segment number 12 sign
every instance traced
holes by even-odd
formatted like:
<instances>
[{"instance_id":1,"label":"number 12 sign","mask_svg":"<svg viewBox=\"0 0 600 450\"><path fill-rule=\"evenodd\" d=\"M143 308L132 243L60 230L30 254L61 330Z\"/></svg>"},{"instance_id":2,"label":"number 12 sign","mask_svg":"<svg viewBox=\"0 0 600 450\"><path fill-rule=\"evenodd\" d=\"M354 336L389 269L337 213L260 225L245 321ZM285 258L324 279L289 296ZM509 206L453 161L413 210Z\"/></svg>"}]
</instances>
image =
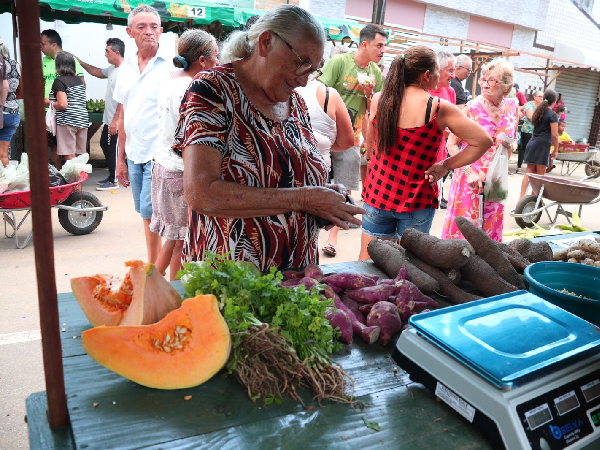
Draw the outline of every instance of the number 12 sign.
<instances>
[{"instance_id":1,"label":"number 12 sign","mask_svg":"<svg viewBox=\"0 0 600 450\"><path fill-rule=\"evenodd\" d=\"M188 17L199 18L206 18L206 8L204 7L188 7L187 10L187 15Z\"/></svg>"}]
</instances>

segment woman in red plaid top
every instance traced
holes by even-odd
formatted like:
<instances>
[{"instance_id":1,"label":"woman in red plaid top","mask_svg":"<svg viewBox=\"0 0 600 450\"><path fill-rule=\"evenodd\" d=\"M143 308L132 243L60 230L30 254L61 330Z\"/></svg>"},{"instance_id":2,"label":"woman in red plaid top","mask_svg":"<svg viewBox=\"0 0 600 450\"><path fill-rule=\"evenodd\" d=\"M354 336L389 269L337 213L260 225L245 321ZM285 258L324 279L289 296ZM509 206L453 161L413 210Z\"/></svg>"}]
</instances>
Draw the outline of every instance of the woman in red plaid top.
<instances>
[{"instance_id":1,"label":"woman in red plaid top","mask_svg":"<svg viewBox=\"0 0 600 450\"><path fill-rule=\"evenodd\" d=\"M367 137L367 160L371 160L363 191L364 207L367 212L363 217L360 259L368 259L367 245L374 238L399 240L404 230L408 228L415 228L428 233L438 204L438 194L437 181L452 169L470 164L480 158L492 144L489 134L479 125L467 118L457 107L446 101L431 97L427 91L436 89L439 78L439 67L435 52L424 46L414 46L395 58L391 66L382 91L372 98ZM466 150L435 164L443 130L447 127L469 144Z\"/></svg>"}]
</instances>

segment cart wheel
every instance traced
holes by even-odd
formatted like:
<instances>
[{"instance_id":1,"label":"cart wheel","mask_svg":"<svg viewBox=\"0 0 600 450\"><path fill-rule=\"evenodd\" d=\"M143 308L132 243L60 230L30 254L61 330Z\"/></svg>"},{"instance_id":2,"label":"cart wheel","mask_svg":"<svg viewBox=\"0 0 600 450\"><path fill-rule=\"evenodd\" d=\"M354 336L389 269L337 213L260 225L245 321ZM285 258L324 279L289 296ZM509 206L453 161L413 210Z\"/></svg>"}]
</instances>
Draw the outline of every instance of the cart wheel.
<instances>
[{"instance_id":1,"label":"cart wheel","mask_svg":"<svg viewBox=\"0 0 600 450\"><path fill-rule=\"evenodd\" d=\"M99 226L103 216L103 211L78 212L60 209L58 213L59 221L62 227L68 232L74 235L82 235L89 234ZM86 191L74 192L61 204L68 206L82 208L100 207L101 203L96 196Z\"/></svg>"},{"instance_id":2,"label":"cart wheel","mask_svg":"<svg viewBox=\"0 0 600 450\"><path fill-rule=\"evenodd\" d=\"M600 176L600 163L596 161L588 161L585 165L585 172L587 176L592 176L596 178Z\"/></svg>"},{"instance_id":3,"label":"cart wheel","mask_svg":"<svg viewBox=\"0 0 600 450\"><path fill-rule=\"evenodd\" d=\"M537 196L533 195L526 195L518 202L515 208L515 214L526 214L530 213L535 210L535 205L537 200ZM532 226L533 222L537 223L540 219L543 211L539 211L536 215L532 215L528 217L515 217L516 224L523 228L527 228Z\"/></svg>"}]
</instances>

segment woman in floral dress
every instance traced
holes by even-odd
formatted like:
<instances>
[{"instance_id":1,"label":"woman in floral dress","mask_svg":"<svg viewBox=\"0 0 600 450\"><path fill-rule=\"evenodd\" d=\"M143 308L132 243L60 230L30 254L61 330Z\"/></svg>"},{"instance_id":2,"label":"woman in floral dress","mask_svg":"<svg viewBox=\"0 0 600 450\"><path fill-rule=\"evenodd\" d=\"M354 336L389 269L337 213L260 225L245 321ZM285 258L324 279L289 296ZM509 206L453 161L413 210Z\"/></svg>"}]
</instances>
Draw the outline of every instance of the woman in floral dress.
<instances>
[{"instance_id":1,"label":"woman in floral dress","mask_svg":"<svg viewBox=\"0 0 600 450\"><path fill-rule=\"evenodd\" d=\"M464 238L456 225L455 217L462 216L478 226L482 226L480 211L481 194L489 166L500 145L507 147L510 155L516 149L516 135L518 120L518 100L504 97L510 92L513 82L513 66L501 58L490 62L482 67L482 75L479 81L483 93L468 103L463 112L486 129L494 141L494 145L477 161L469 166L454 171L449 194L449 199L441 238ZM492 239L502 242L504 207L501 203L484 202L483 213L483 228ZM448 140L448 152L454 154L459 151L459 139L451 134ZM507 144L498 137L502 133L515 140L514 144Z\"/></svg>"}]
</instances>

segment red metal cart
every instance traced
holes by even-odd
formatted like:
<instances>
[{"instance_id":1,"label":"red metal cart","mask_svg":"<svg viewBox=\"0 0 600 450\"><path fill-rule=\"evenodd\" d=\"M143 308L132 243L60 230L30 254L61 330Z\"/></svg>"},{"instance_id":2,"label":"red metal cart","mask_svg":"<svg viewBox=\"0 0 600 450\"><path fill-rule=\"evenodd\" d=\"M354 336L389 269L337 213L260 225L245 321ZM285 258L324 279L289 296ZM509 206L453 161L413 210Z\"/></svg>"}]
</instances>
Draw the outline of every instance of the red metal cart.
<instances>
[{"instance_id":1,"label":"red metal cart","mask_svg":"<svg viewBox=\"0 0 600 450\"><path fill-rule=\"evenodd\" d=\"M88 234L98 227L103 217L103 212L109 208L102 204L96 196L81 189L80 185L88 178L88 173L82 172L80 180L74 183L50 188L51 198L51 206L59 209L58 215L61 226L68 232L74 235L83 235ZM16 248L24 249L34 234L31 230L24 240L19 241L18 231L21 227L31 212L30 190L0 194L0 211L4 220L5 236L9 238L14 238ZM19 211L27 211L24 217L18 222L15 213Z\"/></svg>"}]
</instances>

